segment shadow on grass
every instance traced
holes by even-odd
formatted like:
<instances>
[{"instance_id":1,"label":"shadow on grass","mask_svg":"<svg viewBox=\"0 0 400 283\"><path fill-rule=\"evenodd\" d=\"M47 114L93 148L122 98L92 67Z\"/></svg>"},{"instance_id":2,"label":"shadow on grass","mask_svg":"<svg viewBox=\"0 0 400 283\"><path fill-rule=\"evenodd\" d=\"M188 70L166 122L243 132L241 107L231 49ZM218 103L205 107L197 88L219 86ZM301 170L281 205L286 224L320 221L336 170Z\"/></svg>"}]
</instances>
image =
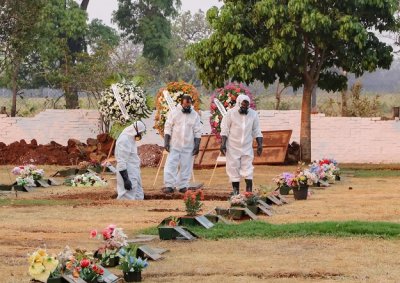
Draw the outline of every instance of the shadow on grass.
<instances>
[{"instance_id":1,"label":"shadow on grass","mask_svg":"<svg viewBox=\"0 0 400 283\"><path fill-rule=\"evenodd\" d=\"M249 221L236 225L229 225L217 224L211 229L207 230L198 226L193 226L189 229L202 238L212 240L242 238L282 238L295 237L318 236L345 237L367 237L382 238L386 239L391 238L400 238L400 224L385 222L365 222L357 221L335 222L314 222L304 223L282 224L271 224L260 221ZM140 232L148 234L158 234L156 226Z\"/></svg>"}]
</instances>

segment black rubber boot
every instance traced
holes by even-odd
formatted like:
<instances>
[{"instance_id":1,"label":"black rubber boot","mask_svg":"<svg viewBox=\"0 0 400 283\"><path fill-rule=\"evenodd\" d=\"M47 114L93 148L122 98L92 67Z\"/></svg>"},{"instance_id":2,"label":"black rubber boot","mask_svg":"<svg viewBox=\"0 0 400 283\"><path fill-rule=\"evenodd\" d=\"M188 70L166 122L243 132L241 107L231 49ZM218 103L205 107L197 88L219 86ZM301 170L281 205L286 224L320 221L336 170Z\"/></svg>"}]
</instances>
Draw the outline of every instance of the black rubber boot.
<instances>
[{"instance_id":1,"label":"black rubber boot","mask_svg":"<svg viewBox=\"0 0 400 283\"><path fill-rule=\"evenodd\" d=\"M232 185L233 191L232 195L237 195L239 194L240 182L232 182Z\"/></svg>"},{"instance_id":2,"label":"black rubber boot","mask_svg":"<svg viewBox=\"0 0 400 283\"><path fill-rule=\"evenodd\" d=\"M181 193L186 193L187 190L189 190L185 187L186 188L180 188L179 191Z\"/></svg>"},{"instance_id":3,"label":"black rubber boot","mask_svg":"<svg viewBox=\"0 0 400 283\"><path fill-rule=\"evenodd\" d=\"M252 192L253 184L253 183L252 179L245 179L246 187L246 192Z\"/></svg>"},{"instance_id":4,"label":"black rubber boot","mask_svg":"<svg viewBox=\"0 0 400 283\"><path fill-rule=\"evenodd\" d=\"M175 189L174 191L174 188L170 187L164 187L162 191L167 194L172 193L174 193Z\"/></svg>"}]
</instances>

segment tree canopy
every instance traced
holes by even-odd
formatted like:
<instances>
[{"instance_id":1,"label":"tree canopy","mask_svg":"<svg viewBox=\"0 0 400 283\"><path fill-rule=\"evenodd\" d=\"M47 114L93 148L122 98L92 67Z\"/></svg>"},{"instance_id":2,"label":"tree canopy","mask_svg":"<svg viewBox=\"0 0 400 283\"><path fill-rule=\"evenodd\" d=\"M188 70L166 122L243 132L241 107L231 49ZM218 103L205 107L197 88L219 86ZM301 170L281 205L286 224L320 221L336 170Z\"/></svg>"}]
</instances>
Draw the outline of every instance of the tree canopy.
<instances>
[{"instance_id":1,"label":"tree canopy","mask_svg":"<svg viewBox=\"0 0 400 283\"><path fill-rule=\"evenodd\" d=\"M354 0L350 1L336 0L319 1L315 0L226 0L221 8L214 7L208 11L207 16L213 30L212 36L193 45L188 54L200 69L200 77L207 86L222 86L226 80L241 81L249 83L258 80L266 85L271 84L277 79L286 85L290 85L296 88L303 86L303 93L301 139L303 159L308 162L311 158L311 91L317 85L324 90L340 90L344 88L347 78L342 75L342 70L360 75L367 71L372 71L378 68L389 68L392 61L392 47L379 40L375 32L392 31L398 29L395 14L398 9L398 0Z\"/></svg>"}]
</instances>

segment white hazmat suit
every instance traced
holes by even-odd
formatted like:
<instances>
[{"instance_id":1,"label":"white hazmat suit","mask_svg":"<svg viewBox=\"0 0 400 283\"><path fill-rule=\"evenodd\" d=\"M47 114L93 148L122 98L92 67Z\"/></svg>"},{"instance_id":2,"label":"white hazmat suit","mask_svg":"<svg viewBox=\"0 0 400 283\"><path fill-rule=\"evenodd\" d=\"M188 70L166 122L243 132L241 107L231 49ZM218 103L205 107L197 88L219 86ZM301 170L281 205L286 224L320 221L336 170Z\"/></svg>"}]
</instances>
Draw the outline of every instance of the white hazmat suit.
<instances>
[{"instance_id":1,"label":"white hazmat suit","mask_svg":"<svg viewBox=\"0 0 400 283\"><path fill-rule=\"evenodd\" d=\"M191 113L182 113L182 105L178 105L175 110L170 112L167 118L164 129L164 135L171 135L170 149L164 169L164 183L165 187L177 188L179 189L188 188L193 167L193 160L194 138L201 138L201 126L199 114L192 108ZM179 168L179 175L178 172L178 166Z\"/></svg>"},{"instance_id":2,"label":"white hazmat suit","mask_svg":"<svg viewBox=\"0 0 400 283\"><path fill-rule=\"evenodd\" d=\"M138 133L143 133L146 129L145 125L140 120L134 124L136 125L131 125L124 129L116 141L115 155L117 162L116 170L117 168L117 191L118 195L117 199L126 200L143 200L144 196L140 171L140 160L138 155L135 137ZM132 186L132 190L125 190L124 181L119 171L127 170L128 176Z\"/></svg>"},{"instance_id":3,"label":"white hazmat suit","mask_svg":"<svg viewBox=\"0 0 400 283\"><path fill-rule=\"evenodd\" d=\"M240 182L240 178L242 177L249 180L253 180L253 161L254 157L253 146L253 139L263 137L260 129L258 116L257 112L252 109L248 109L247 115L240 114L239 110L241 103L245 100L250 103L250 98L246 95L239 95L237 99L235 107L227 111L227 113L222 120L221 125L221 136L227 136L226 153L226 171L231 182Z\"/></svg>"}]
</instances>

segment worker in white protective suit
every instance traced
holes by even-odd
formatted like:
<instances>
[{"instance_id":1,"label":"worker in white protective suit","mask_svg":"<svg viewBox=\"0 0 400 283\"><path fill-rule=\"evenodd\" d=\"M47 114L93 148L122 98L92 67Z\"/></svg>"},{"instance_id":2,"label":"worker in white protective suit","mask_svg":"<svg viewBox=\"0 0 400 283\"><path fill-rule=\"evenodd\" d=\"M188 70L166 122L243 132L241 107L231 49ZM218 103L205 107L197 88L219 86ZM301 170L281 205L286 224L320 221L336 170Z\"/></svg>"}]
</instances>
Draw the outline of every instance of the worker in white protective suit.
<instances>
[{"instance_id":1,"label":"worker in white protective suit","mask_svg":"<svg viewBox=\"0 0 400 283\"><path fill-rule=\"evenodd\" d=\"M253 139L255 138L257 142L257 153L259 157L262 153L263 136L260 129L258 116L257 112L249 108L250 102L250 98L246 95L239 95L237 98L235 107L227 111L227 113L223 118L221 124L221 135L222 139L221 146L221 153L226 156L226 171L233 188L233 194L239 194L240 180L242 176L245 179L247 192L252 192L253 184L253 161L254 157L253 148Z\"/></svg>"},{"instance_id":2,"label":"worker in white protective suit","mask_svg":"<svg viewBox=\"0 0 400 283\"><path fill-rule=\"evenodd\" d=\"M198 154L201 140L201 126L200 117L197 112L193 109L192 104L193 102L190 96L184 95L180 106L179 104L174 110L170 112L167 118L164 129L164 142L165 150L169 152L164 169L164 187L163 191L166 193L173 193L176 187L181 193L186 192L189 187L189 183L193 168L193 164L194 156Z\"/></svg>"},{"instance_id":3,"label":"worker in white protective suit","mask_svg":"<svg viewBox=\"0 0 400 283\"><path fill-rule=\"evenodd\" d=\"M123 130L116 142L115 155L117 162L116 170L117 168L117 191L118 195L117 199L126 200L143 200L144 196L140 171L140 160L138 155L136 141L141 140L146 130L146 128L143 122L137 121Z\"/></svg>"}]
</instances>

